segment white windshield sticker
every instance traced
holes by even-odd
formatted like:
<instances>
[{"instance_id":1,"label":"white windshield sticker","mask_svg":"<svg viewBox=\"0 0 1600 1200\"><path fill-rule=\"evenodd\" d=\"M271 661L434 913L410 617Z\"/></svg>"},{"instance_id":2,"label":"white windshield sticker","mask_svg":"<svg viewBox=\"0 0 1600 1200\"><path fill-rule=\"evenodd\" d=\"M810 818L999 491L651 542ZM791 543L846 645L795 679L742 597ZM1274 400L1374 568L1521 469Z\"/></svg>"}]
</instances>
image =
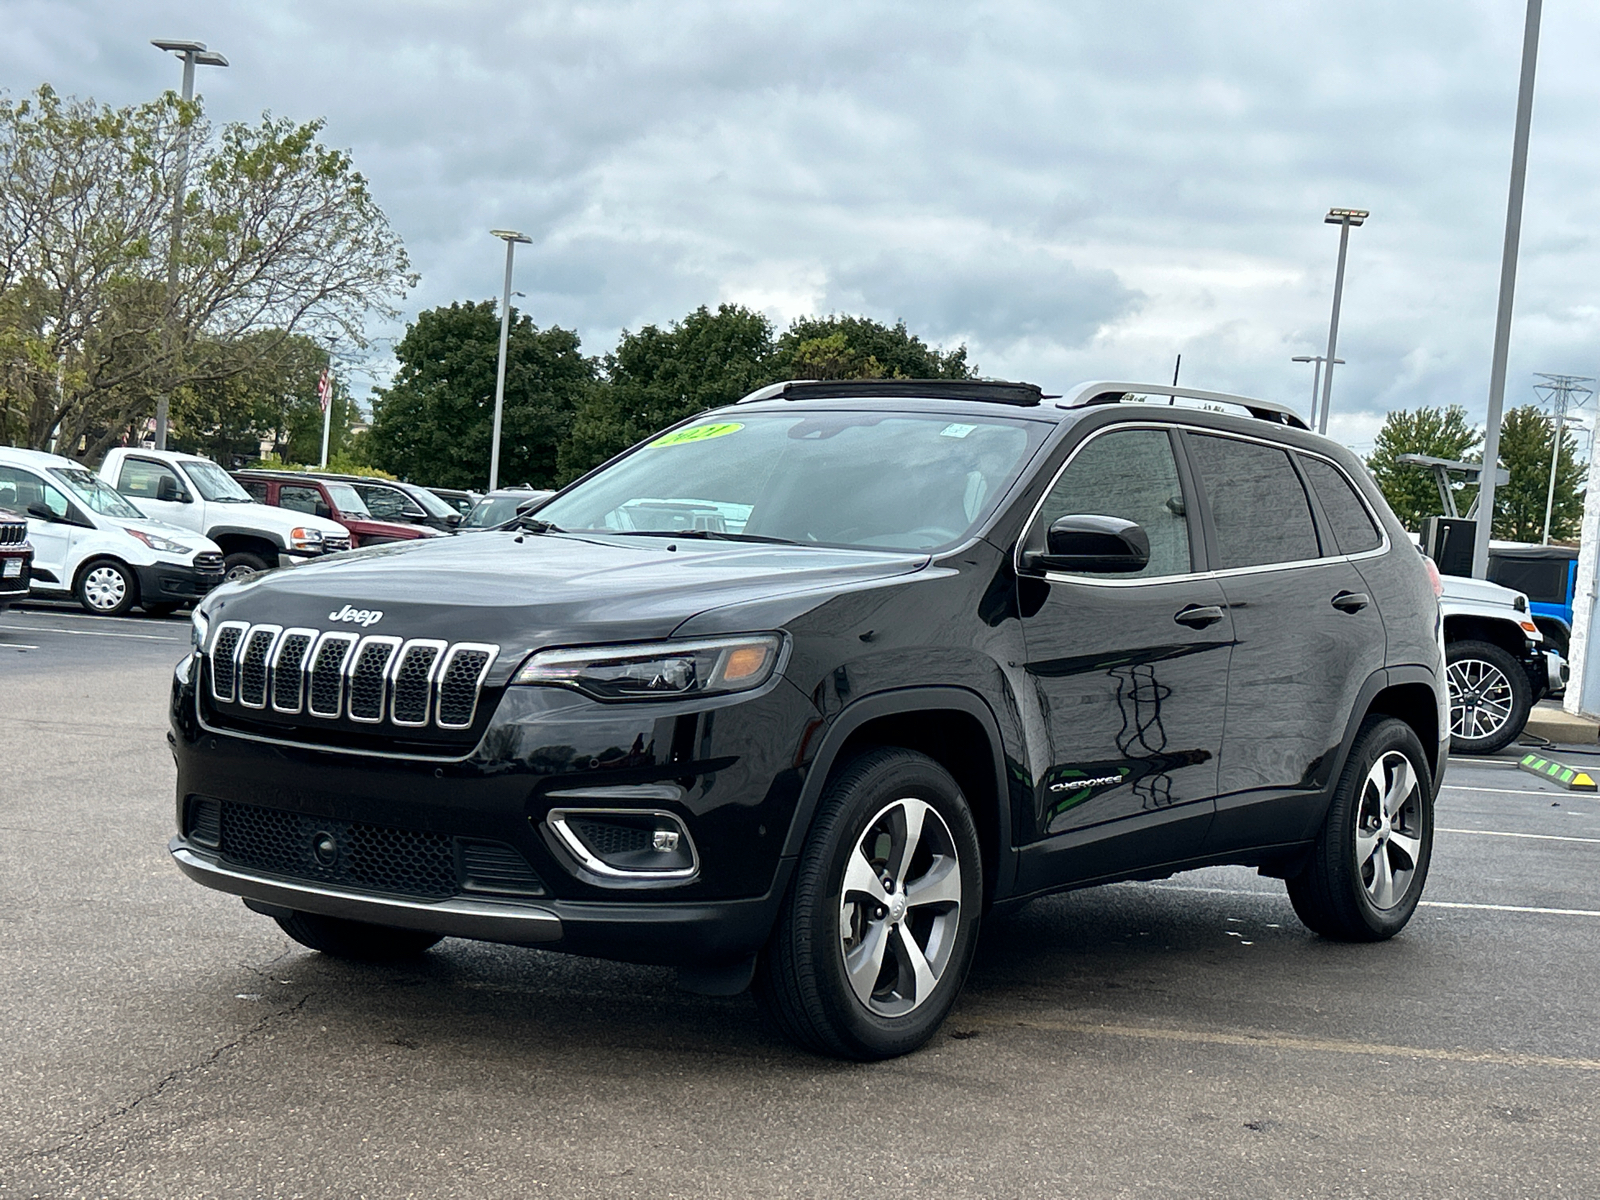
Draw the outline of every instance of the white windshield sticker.
<instances>
[{"instance_id":1,"label":"white windshield sticker","mask_svg":"<svg viewBox=\"0 0 1600 1200\"><path fill-rule=\"evenodd\" d=\"M953 423L946 426L941 432L941 437L964 438L974 431L976 426L968 424Z\"/></svg>"}]
</instances>

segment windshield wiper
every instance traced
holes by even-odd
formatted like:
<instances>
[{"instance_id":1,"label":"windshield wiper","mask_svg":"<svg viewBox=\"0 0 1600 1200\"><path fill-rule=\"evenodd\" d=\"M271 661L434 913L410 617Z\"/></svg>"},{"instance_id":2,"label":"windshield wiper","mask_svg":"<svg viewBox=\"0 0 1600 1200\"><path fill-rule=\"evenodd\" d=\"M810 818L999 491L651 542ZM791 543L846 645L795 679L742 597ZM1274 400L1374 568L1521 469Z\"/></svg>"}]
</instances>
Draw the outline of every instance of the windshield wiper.
<instances>
[{"instance_id":1,"label":"windshield wiper","mask_svg":"<svg viewBox=\"0 0 1600 1200\"><path fill-rule=\"evenodd\" d=\"M791 545L801 544L790 539L772 536L734 533L704 529L689 529L687 530L629 530L607 531L622 536L639 536L684 539L692 539Z\"/></svg>"},{"instance_id":2,"label":"windshield wiper","mask_svg":"<svg viewBox=\"0 0 1600 1200\"><path fill-rule=\"evenodd\" d=\"M538 534L567 532L551 522L544 521L530 515L516 517L509 527Z\"/></svg>"}]
</instances>

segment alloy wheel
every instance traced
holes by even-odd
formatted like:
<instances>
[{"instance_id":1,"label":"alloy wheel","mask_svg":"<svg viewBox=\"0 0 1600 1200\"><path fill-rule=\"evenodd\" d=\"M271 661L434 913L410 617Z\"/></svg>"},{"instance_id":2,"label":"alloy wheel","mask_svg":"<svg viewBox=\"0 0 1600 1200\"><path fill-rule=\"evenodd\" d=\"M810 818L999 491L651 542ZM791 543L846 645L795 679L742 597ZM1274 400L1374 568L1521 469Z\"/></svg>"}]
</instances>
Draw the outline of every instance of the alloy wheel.
<instances>
[{"instance_id":1,"label":"alloy wheel","mask_svg":"<svg viewBox=\"0 0 1600 1200\"><path fill-rule=\"evenodd\" d=\"M248 579L259 573L253 567L241 563L229 568L225 575L225 582L233 582Z\"/></svg>"},{"instance_id":2,"label":"alloy wheel","mask_svg":"<svg viewBox=\"0 0 1600 1200\"><path fill-rule=\"evenodd\" d=\"M1450 701L1451 734L1457 738L1477 739L1490 738L1503 730L1513 713L1515 698L1511 682L1496 664L1481 659L1463 658L1449 664L1447 673Z\"/></svg>"},{"instance_id":3,"label":"alloy wheel","mask_svg":"<svg viewBox=\"0 0 1600 1200\"><path fill-rule=\"evenodd\" d=\"M127 583L121 572L111 566L99 566L90 571L84 579L84 594L91 606L100 611L112 611L123 603L127 594Z\"/></svg>"},{"instance_id":4,"label":"alloy wheel","mask_svg":"<svg viewBox=\"0 0 1600 1200\"><path fill-rule=\"evenodd\" d=\"M928 803L908 796L885 805L869 823L848 856L840 899L840 948L849 985L866 1009L881 1017L902 1017L929 999L950 962L961 920L961 866L955 841L944 819Z\"/></svg>"},{"instance_id":5,"label":"alloy wheel","mask_svg":"<svg viewBox=\"0 0 1600 1200\"><path fill-rule=\"evenodd\" d=\"M1356 810L1355 858L1358 871L1369 901L1378 911L1394 908L1406 895L1418 865L1422 847L1422 793L1419 777L1410 760L1402 752L1388 750L1373 765L1362 786Z\"/></svg>"}]
</instances>

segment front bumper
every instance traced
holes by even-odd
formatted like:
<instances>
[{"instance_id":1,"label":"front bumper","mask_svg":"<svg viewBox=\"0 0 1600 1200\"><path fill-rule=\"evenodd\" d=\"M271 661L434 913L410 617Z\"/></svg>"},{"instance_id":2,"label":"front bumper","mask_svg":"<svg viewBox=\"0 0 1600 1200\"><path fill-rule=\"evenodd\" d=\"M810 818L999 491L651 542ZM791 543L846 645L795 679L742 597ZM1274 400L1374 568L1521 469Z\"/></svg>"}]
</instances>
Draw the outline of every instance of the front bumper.
<instances>
[{"instance_id":1,"label":"front bumper","mask_svg":"<svg viewBox=\"0 0 1600 1200\"><path fill-rule=\"evenodd\" d=\"M198 568L188 565L158 563L153 565L135 567L142 603L181 603L200 599L225 580L225 570L220 566L213 569Z\"/></svg>"},{"instance_id":2,"label":"front bumper","mask_svg":"<svg viewBox=\"0 0 1600 1200\"><path fill-rule=\"evenodd\" d=\"M0 598L6 601L27 598L31 581L32 549L12 546L0 553ZM11 563L21 564L12 568ZM13 569L17 574L9 574Z\"/></svg>"}]
</instances>

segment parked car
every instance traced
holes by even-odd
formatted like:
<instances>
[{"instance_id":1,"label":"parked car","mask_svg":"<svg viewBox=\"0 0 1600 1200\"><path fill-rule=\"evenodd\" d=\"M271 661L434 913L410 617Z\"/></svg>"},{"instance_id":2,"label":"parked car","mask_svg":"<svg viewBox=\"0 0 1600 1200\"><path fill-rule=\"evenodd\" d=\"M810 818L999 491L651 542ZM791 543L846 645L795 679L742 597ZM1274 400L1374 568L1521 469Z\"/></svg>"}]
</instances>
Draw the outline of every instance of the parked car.
<instances>
[{"instance_id":1,"label":"parked car","mask_svg":"<svg viewBox=\"0 0 1600 1200\"><path fill-rule=\"evenodd\" d=\"M248 494L259 503L335 521L349 533L353 549L436 536L435 531L420 526L376 519L350 484L300 473L261 470L235 472L235 478Z\"/></svg>"},{"instance_id":2,"label":"parked car","mask_svg":"<svg viewBox=\"0 0 1600 1200\"><path fill-rule=\"evenodd\" d=\"M492 491L479 500L460 527L460 532L477 532L502 526L516 517L536 511L538 507L556 493L552 491L523 488L511 488Z\"/></svg>"},{"instance_id":3,"label":"parked car","mask_svg":"<svg viewBox=\"0 0 1600 1200\"><path fill-rule=\"evenodd\" d=\"M224 554L227 578L234 581L281 565L292 565L351 547L348 532L338 523L312 515L296 516L256 502L217 464L199 455L119 447L111 449L99 470L99 477L154 519L202 534L218 544Z\"/></svg>"},{"instance_id":4,"label":"parked car","mask_svg":"<svg viewBox=\"0 0 1600 1200\"><path fill-rule=\"evenodd\" d=\"M472 490L466 489L434 488L427 489L455 509L464 519L475 504L482 498L482 494Z\"/></svg>"},{"instance_id":5,"label":"parked car","mask_svg":"<svg viewBox=\"0 0 1600 1200\"><path fill-rule=\"evenodd\" d=\"M1492 582L1444 574L1441 600L1450 701L1451 749L1460 754L1489 754L1501 750L1522 734L1534 703L1547 694L1558 694L1565 686L1567 667L1562 655L1550 647L1532 616L1528 596Z\"/></svg>"},{"instance_id":6,"label":"parked car","mask_svg":"<svg viewBox=\"0 0 1600 1200\"><path fill-rule=\"evenodd\" d=\"M24 519L0 510L0 613L14 601L26 598L29 592L33 554L33 549L28 537L28 522Z\"/></svg>"},{"instance_id":7,"label":"parked car","mask_svg":"<svg viewBox=\"0 0 1600 1200\"><path fill-rule=\"evenodd\" d=\"M1568 546L1545 546L1496 541L1491 543L1487 576L1491 581L1524 594L1529 602L1529 611L1548 645L1566 658L1568 652L1576 592L1577 548Z\"/></svg>"},{"instance_id":8,"label":"parked car","mask_svg":"<svg viewBox=\"0 0 1600 1200\"><path fill-rule=\"evenodd\" d=\"M793 1040L823 1054L870 1060L912 1051L933 1035L961 989L984 915L1053 891L1231 862L1283 879L1300 919L1330 939L1381 941L1406 925L1424 889L1449 730L1440 612L1431 576L1358 459L1278 404L1157 385L1089 383L1058 399L1027 383L884 380L779 383L655 436L561 492L514 528L344 558L218 590L196 613L196 651L176 668L170 709L177 769L175 863L197 882L239 896L307 947L357 959L404 958L450 935L677 966L682 986L727 995L748 986Z\"/></svg>"},{"instance_id":9,"label":"parked car","mask_svg":"<svg viewBox=\"0 0 1600 1200\"><path fill-rule=\"evenodd\" d=\"M34 554L29 585L32 595L76 598L84 609L97 615L120 616L139 605L152 614L162 614L199 599L225 579L224 559L218 544L190 531L152 520L86 468L65 457L34 451L0 447L0 509L25 518Z\"/></svg>"},{"instance_id":10,"label":"parked car","mask_svg":"<svg viewBox=\"0 0 1600 1200\"><path fill-rule=\"evenodd\" d=\"M330 474L317 472L318 478L350 484L358 494L374 519L391 522L426 526L443 533L451 533L461 524L462 516L457 510L424 487L399 481L381 480L369 477Z\"/></svg>"}]
</instances>

